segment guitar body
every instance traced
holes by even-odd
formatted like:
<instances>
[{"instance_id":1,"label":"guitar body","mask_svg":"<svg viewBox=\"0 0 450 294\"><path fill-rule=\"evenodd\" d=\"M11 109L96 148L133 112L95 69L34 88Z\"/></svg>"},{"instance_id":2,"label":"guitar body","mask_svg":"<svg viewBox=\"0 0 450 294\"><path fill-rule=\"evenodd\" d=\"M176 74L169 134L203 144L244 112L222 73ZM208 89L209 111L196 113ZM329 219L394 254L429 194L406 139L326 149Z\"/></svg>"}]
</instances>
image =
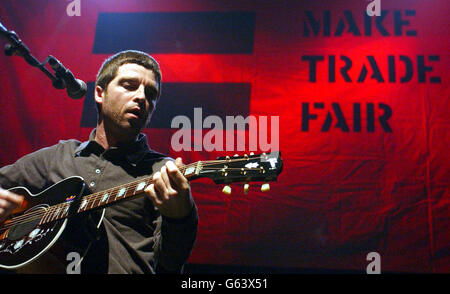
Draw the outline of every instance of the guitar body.
<instances>
[{"instance_id":1,"label":"guitar body","mask_svg":"<svg viewBox=\"0 0 450 294\"><path fill-rule=\"evenodd\" d=\"M74 176L65 179L55 184L43 191L35 195L31 194L29 190L23 187L18 187L10 189L11 192L24 196L24 201L22 206L14 211L10 219L6 220L2 225L9 228L0 231L0 268L11 270L22 273L27 273L36 272L43 273L43 270L48 270L52 273L61 271L65 272L66 257L67 251L64 246L63 242L58 242L58 246L54 246L61 238L68 224L72 219L65 218L47 222L41 222L46 216L44 213L53 205L71 201L84 193L84 182L83 178ZM98 227L103 219L102 218L98 222ZM16 215L20 215L13 220L12 220Z\"/></svg>"}]
</instances>

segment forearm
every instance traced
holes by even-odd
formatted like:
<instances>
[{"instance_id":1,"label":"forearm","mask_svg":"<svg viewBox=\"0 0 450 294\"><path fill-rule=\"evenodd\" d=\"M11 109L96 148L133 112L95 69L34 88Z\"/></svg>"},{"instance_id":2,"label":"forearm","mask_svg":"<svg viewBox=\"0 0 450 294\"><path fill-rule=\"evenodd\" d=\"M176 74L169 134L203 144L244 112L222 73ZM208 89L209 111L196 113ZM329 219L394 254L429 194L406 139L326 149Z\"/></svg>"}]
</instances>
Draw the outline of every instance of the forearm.
<instances>
[{"instance_id":1,"label":"forearm","mask_svg":"<svg viewBox=\"0 0 450 294\"><path fill-rule=\"evenodd\" d=\"M168 272L175 273L181 273L183 267L190 255L195 242L197 233L198 217L196 205L193 208L189 215L181 220L171 219L164 217L161 218L160 236L156 240L155 247L156 267L156 271L160 273Z\"/></svg>"}]
</instances>

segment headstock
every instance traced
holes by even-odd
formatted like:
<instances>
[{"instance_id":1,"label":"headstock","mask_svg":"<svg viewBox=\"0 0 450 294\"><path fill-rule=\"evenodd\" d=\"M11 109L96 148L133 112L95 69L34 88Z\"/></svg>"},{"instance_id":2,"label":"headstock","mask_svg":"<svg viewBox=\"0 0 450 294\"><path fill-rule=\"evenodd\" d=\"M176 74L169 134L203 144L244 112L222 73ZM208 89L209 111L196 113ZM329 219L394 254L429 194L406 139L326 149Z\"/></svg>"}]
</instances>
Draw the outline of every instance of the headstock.
<instances>
[{"instance_id":1,"label":"headstock","mask_svg":"<svg viewBox=\"0 0 450 294\"><path fill-rule=\"evenodd\" d=\"M224 193L229 194L231 193L231 188L228 184L235 182L244 182L244 192L247 193L249 188L249 182L259 181L264 183L260 189L264 192L268 191L271 188L267 182L271 181L275 181L282 170L282 161L280 152L272 152L268 154L264 153L256 155L252 153L249 155L240 156L236 155L232 157L226 156L217 158L217 160L207 161L202 161L198 174L201 177L207 177L212 179L217 184L226 184L223 190Z\"/></svg>"}]
</instances>

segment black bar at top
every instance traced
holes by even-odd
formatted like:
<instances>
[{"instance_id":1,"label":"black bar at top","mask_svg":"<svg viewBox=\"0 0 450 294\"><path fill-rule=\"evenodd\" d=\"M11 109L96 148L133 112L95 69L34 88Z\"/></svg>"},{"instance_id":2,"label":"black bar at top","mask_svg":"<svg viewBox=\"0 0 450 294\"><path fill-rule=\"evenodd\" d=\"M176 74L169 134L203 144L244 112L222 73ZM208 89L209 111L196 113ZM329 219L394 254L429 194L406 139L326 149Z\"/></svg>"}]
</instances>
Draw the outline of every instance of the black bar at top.
<instances>
[{"instance_id":1,"label":"black bar at top","mask_svg":"<svg viewBox=\"0 0 450 294\"><path fill-rule=\"evenodd\" d=\"M207 54L253 54L253 48L255 20L254 12L208 12L132 13L99 13L97 22L95 39L93 49L93 54L111 54L122 50L131 49L140 50L151 54L162 53Z\"/></svg>"}]
</instances>

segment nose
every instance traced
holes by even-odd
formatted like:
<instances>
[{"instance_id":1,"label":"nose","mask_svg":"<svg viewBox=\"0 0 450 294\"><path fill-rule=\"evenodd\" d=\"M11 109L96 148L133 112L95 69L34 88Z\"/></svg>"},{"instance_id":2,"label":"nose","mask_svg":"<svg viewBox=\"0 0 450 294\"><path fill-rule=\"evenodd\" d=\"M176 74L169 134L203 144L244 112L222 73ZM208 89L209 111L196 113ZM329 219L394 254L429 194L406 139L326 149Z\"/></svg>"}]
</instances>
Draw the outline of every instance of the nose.
<instances>
[{"instance_id":1,"label":"nose","mask_svg":"<svg viewBox=\"0 0 450 294\"><path fill-rule=\"evenodd\" d=\"M143 103L145 103L146 100L145 89L144 85L141 84L136 91L136 92L133 99L134 100L140 104Z\"/></svg>"}]
</instances>

